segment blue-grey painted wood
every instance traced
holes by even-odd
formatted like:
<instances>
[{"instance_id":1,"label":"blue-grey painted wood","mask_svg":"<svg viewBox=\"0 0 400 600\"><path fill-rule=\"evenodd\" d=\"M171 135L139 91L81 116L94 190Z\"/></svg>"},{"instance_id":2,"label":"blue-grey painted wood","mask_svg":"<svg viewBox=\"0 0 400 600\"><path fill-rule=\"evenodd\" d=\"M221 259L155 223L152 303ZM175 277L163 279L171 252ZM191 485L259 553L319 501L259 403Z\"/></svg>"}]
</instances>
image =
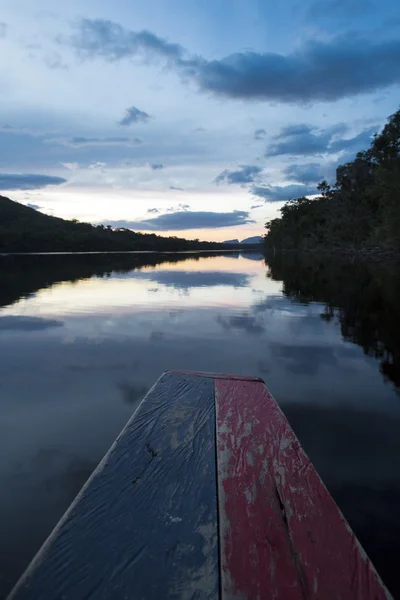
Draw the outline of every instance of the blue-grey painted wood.
<instances>
[{"instance_id":1,"label":"blue-grey painted wood","mask_svg":"<svg viewBox=\"0 0 400 600\"><path fill-rule=\"evenodd\" d=\"M151 390L10 595L8 600L71 600L110 599L156 600L217 599L219 594L214 387L213 379L184 374L165 373Z\"/></svg>"}]
</instances>

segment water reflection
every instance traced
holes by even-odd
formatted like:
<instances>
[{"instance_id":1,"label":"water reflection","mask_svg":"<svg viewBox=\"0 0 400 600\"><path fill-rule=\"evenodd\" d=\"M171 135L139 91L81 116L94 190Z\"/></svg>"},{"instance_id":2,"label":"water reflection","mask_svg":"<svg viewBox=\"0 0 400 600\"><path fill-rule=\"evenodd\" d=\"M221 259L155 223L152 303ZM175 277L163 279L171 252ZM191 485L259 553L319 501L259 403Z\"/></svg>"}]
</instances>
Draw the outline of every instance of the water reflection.
<instances>
[{"instance_id":1,"label":"water reflection","mask_svg":"<svg viewBox=\"0 0 400 600\"><path fill-rule=\"evenodd\" d=\"M270 256L268 260L270 278L283 282L283 293L294 301L303 303L320 302L324 304L320 317L327 322L335 321L339 323L343 339L361 346L367 356L371 356L380 360L380 369L383 376L400 388L400 273L397 265L376 263L352 262L329 258L317 258L312 255L304 256L289 253L285 255Z\"/></svg>"},{"instance_id":2,"label":"water reflection","mask_svg":"<svg viewBox=\"0 0 400 600\"><path fill-rule=\"evenodd\" d=\"M240 287L247 287L250 277L245 273L235 273L216 271L187 271L169 270L163 271L150 272L146 271L136 272L130 275L135 278L155 282L161 285L178 289L188 290L200 287L205 287L226 286L235 288ZM159 292L159 287L155 289Z\"/></svg>"},{"instance_id":3,"label":"water reflection","mask_svg":"<svg viewBox=\"0 0 400 600\"><path fill-rule=\"evenodd\" d=\"M0 597L7 591L122 428L145 393L165 368L230 372L264 377L332 493L389 585L396 591L400 532L400 475L396 466L400 456L400 402L395 390L399 382L399 310L396 302L399 280L395 268L273 256L266 264L261 254L231 253L223 256L192 254L171 255L133 254L0 257L0 489Z\"/></svg>"},{"instance_id":4,"label":"water reflection","mask_svg":"<svg viewBox=\"0 0 400 600\"><path fill-rule=\"evenodd\" d=\"M62 322L52 319L48 319L37 317L11 316L0 317L0 334L4 331L36 331L46 329L53 327L59 327L63 325Z\"/></svg>"}]
</instances>

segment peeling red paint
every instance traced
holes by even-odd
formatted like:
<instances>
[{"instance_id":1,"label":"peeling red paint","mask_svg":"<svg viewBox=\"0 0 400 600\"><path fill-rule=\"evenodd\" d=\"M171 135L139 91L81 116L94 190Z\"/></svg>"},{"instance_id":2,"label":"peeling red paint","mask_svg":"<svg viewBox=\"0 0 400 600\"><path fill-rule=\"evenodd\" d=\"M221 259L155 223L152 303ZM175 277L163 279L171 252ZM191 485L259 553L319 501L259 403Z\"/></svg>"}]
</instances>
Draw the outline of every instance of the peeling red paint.
<instances>
[{"instance_id":1,"label":"peeling red paint","mask_svg":"<svg viewBox=\"0 0 400 600\"><path fill-rule=\"evenodd\" d=\"M217 456L222 594L223 599L267 600L276 598L286 600L304 599L337 600L386 600L391 597L314 468L275 401L262 383L236 380L216 379L214 383L217 415Z\"/></svg>"}]
</instances>

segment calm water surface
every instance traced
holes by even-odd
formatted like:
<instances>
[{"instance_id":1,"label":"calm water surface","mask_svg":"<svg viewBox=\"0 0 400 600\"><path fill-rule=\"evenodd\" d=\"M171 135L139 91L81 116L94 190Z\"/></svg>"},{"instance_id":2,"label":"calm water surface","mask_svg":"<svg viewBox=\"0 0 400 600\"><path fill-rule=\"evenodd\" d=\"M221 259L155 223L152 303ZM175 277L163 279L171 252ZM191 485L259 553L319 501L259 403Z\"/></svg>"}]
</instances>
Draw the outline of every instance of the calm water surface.
<instances>
[{"instance_id":1,"label":"calm water surface","mask_svg":"<svg viewBox=\"0 0 400 600\"><path fill-rule=\"evenodd\" d=\"M229 372L263 377L334 497L392 591L400 597L397 573L400 553L400 287L398 270L394 267L283 257L270 258L268 265L260 254L198 255L0 256L0 597L4 597L125 424L146 391L166 368Z\"/></svg>"}]
</instances>

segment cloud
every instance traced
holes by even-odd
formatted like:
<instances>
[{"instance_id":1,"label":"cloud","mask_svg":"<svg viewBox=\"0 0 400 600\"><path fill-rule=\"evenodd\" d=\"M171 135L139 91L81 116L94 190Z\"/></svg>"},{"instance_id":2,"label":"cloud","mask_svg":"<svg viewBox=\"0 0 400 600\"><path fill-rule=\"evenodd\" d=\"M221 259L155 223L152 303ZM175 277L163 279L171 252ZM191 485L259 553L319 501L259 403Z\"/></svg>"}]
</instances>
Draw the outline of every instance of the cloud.
<instances>
[{"instance_id":1,"label":"cloud","mask_svg":"<svg viewBox=\"0 0 400 600\"><path fill-rule=\"evenodd\" d=\"M266 130L261 128L256 130L255 129L254 135L254 139L256 140L260 140L264 138L266 134Z\"/></svg>"},{"instance_id":2,"label":"cloud","mask_svg":"<svg viewBox=\"0 0 400 600\"><path fill-rule=\"evenodd\" d=\"M69 43L73 46L82 58L94 58L101 57L113 61L138 55L142 55L147 58L161 57L174 61L183 59L186 51L178 44L171 43L148 31L135 32L127 29L119 24L108 20L96 19L81 19L77 24L74 35L69 39Z\"/></svg>"},{"instance_id":3,"label":"cloud","mask_svg":"<svg viewBox=\"0 0 400 600\"><path fill-rule=\"evenodd\" d=\"M36 174L14 174L0 173L0 190L21 190L40 189L50 185L59 185L67 182L66 178Z\"/></svg>"},{"instance_id":4,"label":"cloud","mask_svg":"<svg viewBox=\"0 0 400 600\"><path fill-rule=\"evenodd\" d=\"M286 179L290 181L295 181L307 185L319 183L323 180L331 180L335 178L337 167L354 159L357 152L368 146L371 140L371 136L375 128L371 128L352 138L346 139L341 139L331 142L328 147L329 153L340 153L340 156L335 160L323 163L312 162L301 164L293 164L289 165L283 169L283 173Z\"/></svg>"},{"instance_id":5,"label":"cloud","mask_svg":"<svg viewBox=\"0 0 400 600\"><path fill-rule=\"evenodd\" d=\"M363 93L371 92L398 83L400 72L400 40L386 41L373 41L348 35L334 37L327 40L313 40L307 42L289 54L244 52L231 55L219 60L215 60L199 65L195 76L201 89L223 96L240 99L253 99L293 103L319 101L330 101Z\"/></svg>"},{"instance_id":6,"label":"cloud","mask_svg":"<svg viewBox=\"0 0 400 600\"><path fill-rule=\"evenodd\" d=\"M171 206L166 208L164 212L171 213L179 211L183 211L187 212L190 208L190 205L181 203L180 204Z\"/></svg>"},{"instance_id":7,"label":"cloud","mask_svg":"<svg viewBox=\"0 0 400 600\"><path fill-rule=\"evenodd\" d=\"M267 157L278 156L289 154L300 155L325 153L334 135L337 134L337 128L330 128L326 130L318 130L312 126L307 124L297 124L295 125L290 125L282 129L280 133L274 137L275 142L268 147L265 154Z\"/></svg>"},{"instance_id":8,"label":"cloud","mask_svg":"<svg viewBox=\"0 0 400 600\"><path fill-rule=\"evenodd\" d=\"M147 123L150 118L151 118L149 114L145 112L140 110L136 106L132 106L126 109L126 115L118 122L122 126L128 126L134 123Z\"/></svg>"},{"instance_id":9,"label":"cloud","mask_svg":"<svg viewBox=\"0 0 400 600\"><path fill-rule=\"evenodd\" d=\"M161 215L157 217L141 221L132 221L122 220L105 222L104 225L110 225L115 228L119 227L145 231L164 231L200 229L209 228L222 228L241 225L256 222L250 218L248 212L236 210L228 213L223 213L199 211L180 211Z\"/></svg>"},{"instance_id":10,"label":"cloud","mask_svg":"<svg viewBox=\"0 0 400 600\"><path fill-rule=\"evenodd\" d=\"M44 59L46 66L50 69L59 69L68 70L69 68L68 64L62 60L62 59L61 55L57 52L52 52L47 54Z\"/></svg>"},{"instance_id":11,"label":"cloud","mask_svg":"<svg viewBox=\"0 0 400 600\"><path fill-rule=\"evenodd\" d=\"M100 58L110 61L114 61L138 56L148 59L162 60L187 78L196 81L201 90L230 98L286 102L292 103L336 100L342 98L375 91L398 83L400 75L400 40L377 40L363 38L354 34L307 41L287 55L275 53L239 52L217 60L208 61L202 57L190 55L182 46L167 41L148 31L134 32L112 21L83 19L77 23L73 35L67 41L81 58L91 59Z\"/></svg>"},{"instance_id":12,"label":"cloud","mask_svg":"<svg viewBox=\"0 0 400 600\"><path fill-rule=\"evenodd\" d=\"M169 186L169 189L172 190L180 191L184 191L184 189L180 187L174 186L170 185L172 186Z\"/></svg>"},{"instance_id":13,"label":"cloud","mask_svg":"<svg viewBox=\"0 0 400 600\"><path fill-rule=\"evenodd\" d=\"M264 185L262 186L253 186L251 189L251 193L255 196L261 197L267 202L286 201L290 199L317 194L316 186L297 185L275 186Z\"/></svg>"},{"instance_id":14,"label":"cloud","mask_svg":"<svg viewBox=\"0 0 400 600\"><path fill-rule=\"evenodd\" d=\"M293 164L286 167L283 172L286 178L291 181L295 181L306 185L319 182L326 178L327 171L331 170L331 166L325 166L318 163L307 163L305 164ZM331 165L337 163L329 163Z\"/></svg>"},{"instance_id":15,"label":"cloud","mask_svg":"<svg viewBox=\"0 0 400 600\"><path fill-rule=\"evenodd\" d=\"M95 138L90 138L81 136L77 136L68 141L68 145L77 146L102 146L113 145L128 144L132 141L127 137L117 137Z\"/></svg>"},{"instance_id":16,"label":"cloud","mask_svg":"<svg viewBox=\"0 0 400 600\"><path fill-rule=\"evenodd\" d=\"M0 22L0 39L3 38L5 38L7 35L8 25L4 22Z\"/></svg>"},{"instance_id":17,"label":"cloud","mask_svg":"<svg viewBox=\"0 0 400 600\"><path fill-rule=\"evenodd\" d=\"M63 166L69 170L74 171L78 169L79 168L79 164L76 162L64 162L66 163L61 163L62 165Z\"/></svg>"},{"instance_id":18,"label":"cloud","mask_svg":"<svg viewBox=\"0 0 400 600\"><path fill-rule=\"evenodd\" d=\"M340 139L332 141L329 146L329 153L335 153L345 151L352 151L356 152L369 146L371 142L371 139L377 128L374 126L366 129L359 134L351 138L345 139Z\"/></svg>"},{"instance_id":19,"label":"cloud","mask_svg":"<svg viewBox=\"0 0 400 600\"><path fill-rule=\"evenodd\" d=\"M375 127L369 127L356 136L349 138L338 137L343 135L349 128L343 123L339 123L327 129L318 129L310 125L305 124L291 125L284 128L274 139L275 140L267 149L265 154L267 157L287 155L301 155L334 154L352 150L356 151L365 147L370 143Z\"/></svg>"},{"instance_id":20,"label":"cloud","mask_svg":"<svg viewBox=\"0 0 400 600\"><path fill-rule=\"evenodd\" d=\"M91 169L100 169L103 171L104 171L104 167L108 166L107 165L105 162L97 161L92 163L90 163L88 168Z\"/></svg>"},{"instance_id":21,"label":"cloud","mask_svg":"<svg viewBox=\"0 0 400 600\"><path fill-rule=\"evenodd\" d=\"M166 166L160 163L154 163L149 165L152 170L160 170L164 168Z\"/></svg>"},{"instance_id":22,"label":"cloud","mask_svg":"<svg viewBox=\"0 0 400 600\"><path fill-rule=\"evenodd\" d=\"M218 183L225 182L229 184L237 184L252 183L254 179L262 170L259 166L242 165L238 169L234 171L224 170L216 177L215 182Z\"/></svg>"}]
</instances>

